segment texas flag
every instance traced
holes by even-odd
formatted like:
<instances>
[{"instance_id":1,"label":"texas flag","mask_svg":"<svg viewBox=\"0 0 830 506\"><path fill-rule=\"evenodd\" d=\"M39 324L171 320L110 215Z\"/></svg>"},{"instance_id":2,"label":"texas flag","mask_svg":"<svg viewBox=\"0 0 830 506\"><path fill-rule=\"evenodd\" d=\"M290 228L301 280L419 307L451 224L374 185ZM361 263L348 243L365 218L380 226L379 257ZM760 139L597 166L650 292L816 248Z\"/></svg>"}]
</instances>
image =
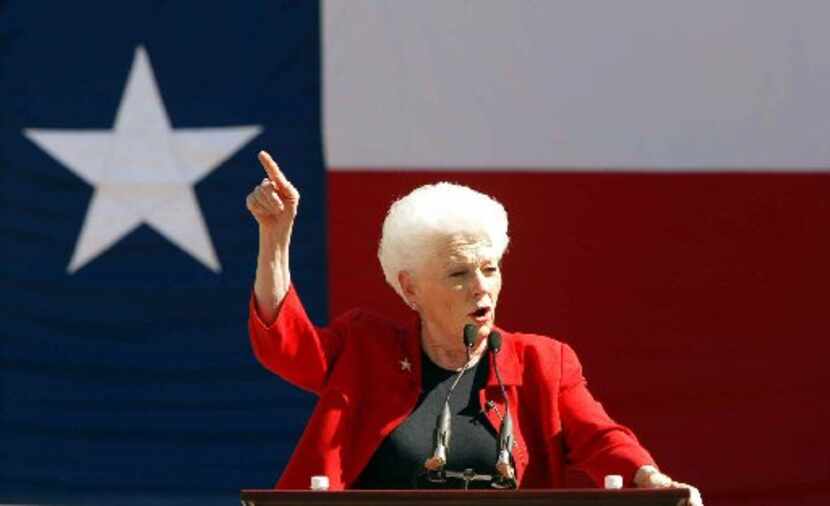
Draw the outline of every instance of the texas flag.
<instances>
[{"instance_id":1,"label":"texas flag","mask_svg":"<svg viewBox=\"0 0 830 506\"><path fill-rule=\"evenodd\" d=\"M292 242L292 278L312 318L321 324L350 307L363 306L398 319L412 316L383 280L376 257L381 222L390 202L423 183L447 180L468 184L503 201L512 223L498 323L508 329L546 334L570 343L580 355L592 391L616 419L632 428L666 473L700 487L706 504L825 504L830 498L830 460L823 435L830 419L822 394L830 386L828 289L830 285L830 65L829 4L804 0L702 0L698 2L563 0L541 2L328 0L321 2L17 2L0 6L0 144L3 324L0 354L0 503L87 504L229 504L241 489L272 486L304 426L315 399L260 368L249 349L245 324L256 259L256 226L244 207L245 196L263 177L255 152L268 149L303 195Z\"/></svg>"}]
</instances>

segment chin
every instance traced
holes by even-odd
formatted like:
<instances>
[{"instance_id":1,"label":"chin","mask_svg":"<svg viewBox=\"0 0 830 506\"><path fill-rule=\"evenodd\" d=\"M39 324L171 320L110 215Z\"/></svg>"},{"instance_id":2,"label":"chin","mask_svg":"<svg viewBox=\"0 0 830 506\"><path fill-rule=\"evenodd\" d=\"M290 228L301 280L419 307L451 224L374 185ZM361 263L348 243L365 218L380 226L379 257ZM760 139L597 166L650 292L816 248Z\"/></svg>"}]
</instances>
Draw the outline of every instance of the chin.
<instances>
[{"instance_id":1,"label":"chin","mask_svg":"<svg viewBox=\"0 0 830 506\"><path fill-rule=\"evenodd\" d=\"M494 330L494 326L493 322L487 322L482 324L478 324L478 337L486 339L490 332Z\"/></svg>"}]
</instances>

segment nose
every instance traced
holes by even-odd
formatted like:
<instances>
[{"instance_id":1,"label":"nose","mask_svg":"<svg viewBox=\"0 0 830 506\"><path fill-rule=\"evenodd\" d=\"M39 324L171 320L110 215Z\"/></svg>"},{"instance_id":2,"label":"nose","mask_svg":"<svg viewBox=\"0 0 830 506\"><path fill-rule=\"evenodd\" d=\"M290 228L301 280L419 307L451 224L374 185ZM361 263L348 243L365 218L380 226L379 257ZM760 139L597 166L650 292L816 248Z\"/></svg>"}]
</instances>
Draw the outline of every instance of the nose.
<instances>
[{"instance_id":1,"label":"nose","mask_svg":"<svg viewBox=\"0 0 830 506\"><path fill-rule=\"evenodd\" d=\"M476 270L473 277L472 282L471 288L474 296L478 298L487 292L489 287L488 280L484 274L481 270Z\"/></svg>"}]
</instances>

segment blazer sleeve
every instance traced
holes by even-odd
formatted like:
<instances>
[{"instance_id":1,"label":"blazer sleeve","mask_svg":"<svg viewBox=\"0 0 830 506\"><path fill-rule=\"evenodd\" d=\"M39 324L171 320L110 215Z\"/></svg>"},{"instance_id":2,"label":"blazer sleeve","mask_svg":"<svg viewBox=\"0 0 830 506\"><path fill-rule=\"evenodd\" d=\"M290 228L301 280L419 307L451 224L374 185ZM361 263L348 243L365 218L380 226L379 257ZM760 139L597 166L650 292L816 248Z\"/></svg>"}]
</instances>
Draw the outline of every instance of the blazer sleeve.
<instances>
[{"instance_id":1,"label":"blazer sleeve","mask_svg":"<svg viewBox=\"0 0 830 506\"><path fill-rule=\"evenodd\" d=\"M274 322L269 326L263 322L258 312L253 293L249 301L249 318L248 325L250 341L257 360L266 368L294 385L319 395L325 384L333 365L341 351L344 341L342 324L338 322L327 328L316 328L309 318L293 285L292 285L282 302Z\"/></svg>"},{"instance_id":2,"label":"blazer sleeve","mask_svg":"<svg viewBox=\"0 0 830 506\"><path fill-rule=\"evenodd\" d=\"M633 481L636 471L642 466L648 464L655 465L651 455L641 446L632 432L626 427L617 423L609 417L602 406L590 393L583 375L581 365L573 349L563 342L562 346L561 375L562 380L559 395L559 402L563 431L571 462L588 474L597 485L601 486L606 475L617 474L622 476L626 486L633 486Z\"/></svg>"}]
</instances>

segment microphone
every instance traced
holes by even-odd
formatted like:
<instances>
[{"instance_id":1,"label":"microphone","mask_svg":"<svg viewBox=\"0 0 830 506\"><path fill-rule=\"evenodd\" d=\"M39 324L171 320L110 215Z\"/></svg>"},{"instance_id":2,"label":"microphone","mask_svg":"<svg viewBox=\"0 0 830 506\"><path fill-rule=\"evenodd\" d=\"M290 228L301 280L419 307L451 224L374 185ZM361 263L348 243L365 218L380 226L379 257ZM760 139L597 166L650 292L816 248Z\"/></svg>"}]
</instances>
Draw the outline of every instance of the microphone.
<instances>
[{"instance_id":1,"label":"microphone","mask_svg":"<svg viewBox=\"0 0 830 506\"><path fill-rule=\"evenodd\" d=\"M468 324L463 327L463 340L465 345L467 360L447 392L441 412L437 418L433 436L433 455L425 461L424 466L427 471L427 478L433 482L446 482L444 467L448 460L447 453L450 447L451 431L451 413L449 403L452 392L471 363L471 350L479 329L474 325Z\"/></svg>"},{"instance_id":2,"label":"microphone","mask_svg":"<svg viewBox=\"0 0 830 506\"><path fill-rule=\"evenodd\" d=\"M488 336L488 348L495 353L497 353L500 351L502 343L502 337L499 332L494 330Z\"/></svg>"},{"instance_id":3,"label":"microphone","mask_svg":"<svg viewBox=\"0 0 830 506\"><path fill-rule=\"evenodd\" d=\"M468 364L471 358L470 353L473 346L478 333L478 329L475 325L469 324L465 324L463 331L463 339L467 355Z\"/></svg>"},{"instance_id":4,"label":"microphone","mask_svg":"<svg viewBox=\"0 0 830 506\"><path fill-rule=\"evenodd\" d=\"M501 348L502 342L502 337L500 333L494 330L488 336L488 348L494 355L493 363L496 375L505 403L505 415L502 419L499 431L498 454L496 465L496 470L498 474L491 483L494 488L509 489L517 488L514 469L512 465L512 449L515 443L512 419L506 390L500 374L496 357Z\"/></svg>"}]
</instances>

